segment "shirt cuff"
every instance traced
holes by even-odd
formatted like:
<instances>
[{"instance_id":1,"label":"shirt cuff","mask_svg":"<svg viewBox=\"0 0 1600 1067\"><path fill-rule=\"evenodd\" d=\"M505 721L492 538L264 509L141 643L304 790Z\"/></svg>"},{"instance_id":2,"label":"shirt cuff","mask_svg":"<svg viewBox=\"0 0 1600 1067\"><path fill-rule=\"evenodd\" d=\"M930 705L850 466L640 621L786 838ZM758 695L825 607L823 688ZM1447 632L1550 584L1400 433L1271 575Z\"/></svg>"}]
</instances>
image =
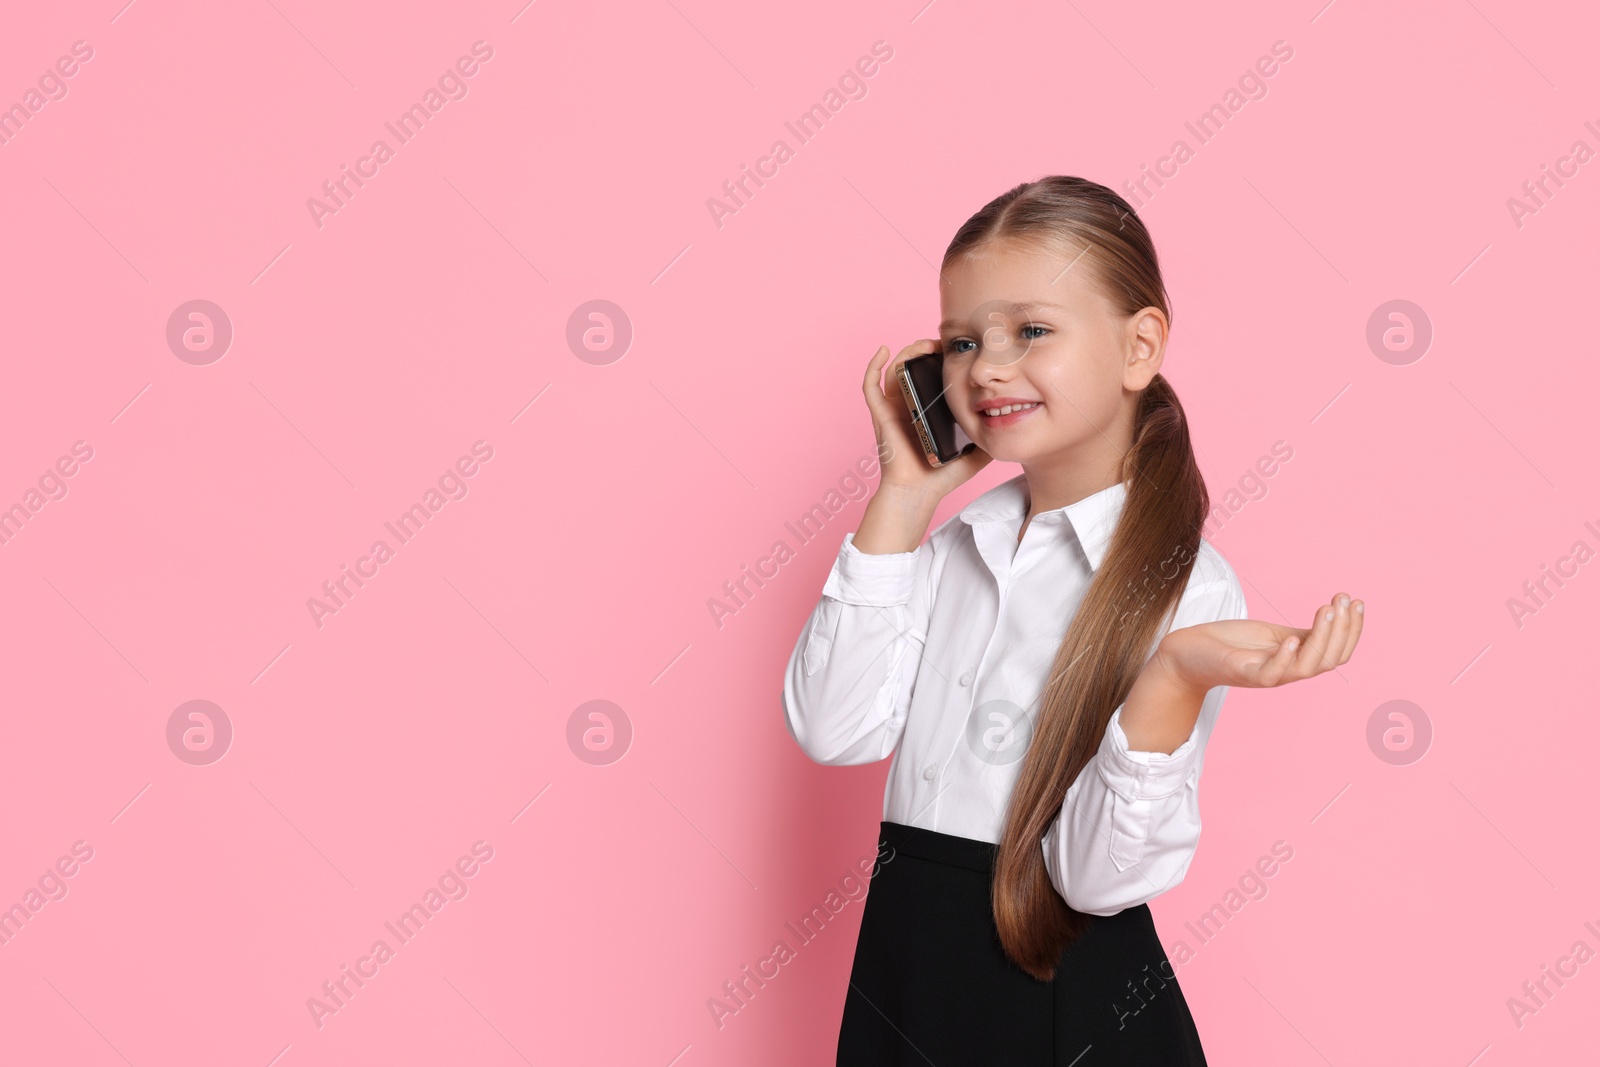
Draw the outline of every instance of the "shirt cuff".
<instances>
[{"instance_id":1,"label":"shirt cuff","mask_svg":"<svg viewBox=\"0 0 1600 1067\"><path fill-rule=\"evenodd\" d=\"M823 594L843 603L864 606L894 606L910 603L915 586L918 551L878 554L864 553L854 546L852 533L847 533L823 589Z\"/></svg>"},{"instance_id":2,"label":"shirt cuff","mask_svg":"<svg viewBox=\"0 0 1600 1067\"><path fill-rule=\"evenodd\" d=\"M1120 717L1123 706L1119 705L1110 720L1098 751L1098 765L1101 776L1111 790L1119 796L1130 801L1161 798L1175 793L1182 789L1194 769L1199 752L1197 741L1193 734L1170 754L1130 750L1127 738L1120 724Z\"/></svg>"}]
</instances>

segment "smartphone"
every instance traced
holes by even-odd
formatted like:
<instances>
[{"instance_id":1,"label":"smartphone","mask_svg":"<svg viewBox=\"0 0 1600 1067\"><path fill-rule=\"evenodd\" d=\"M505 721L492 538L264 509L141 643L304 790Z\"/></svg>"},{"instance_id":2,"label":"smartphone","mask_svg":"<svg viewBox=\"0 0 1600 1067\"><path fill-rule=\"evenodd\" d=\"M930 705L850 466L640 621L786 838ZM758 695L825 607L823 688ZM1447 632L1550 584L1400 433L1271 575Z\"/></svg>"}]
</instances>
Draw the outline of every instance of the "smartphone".
<instances>
[{"instance_id":1,"label":"smartphone","mask_svg":"<svg viewBox=\"0 0 1600 1067\"><path fill-rule=\"evenodd\" d=\"M907 359L896 368L900 387L920 439L927 462L935 468L958 459L977 446L955 419L945 395L942 352L937 351Z\"/></svg>"}]
</instances>

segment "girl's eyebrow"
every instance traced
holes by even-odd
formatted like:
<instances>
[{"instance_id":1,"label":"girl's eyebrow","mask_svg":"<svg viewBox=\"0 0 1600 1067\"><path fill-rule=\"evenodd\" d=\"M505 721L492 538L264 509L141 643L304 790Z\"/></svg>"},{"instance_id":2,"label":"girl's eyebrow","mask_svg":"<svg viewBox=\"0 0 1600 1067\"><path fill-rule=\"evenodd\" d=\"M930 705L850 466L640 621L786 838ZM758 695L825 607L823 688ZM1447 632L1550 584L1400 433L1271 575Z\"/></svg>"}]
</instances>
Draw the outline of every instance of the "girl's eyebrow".
<instances>
[{"instance_id":1,"label":"girl's eyebrow","mask_svg":"<svg viewBox=\"0 0 1600 1067\"><path fill-rule=\"evenodd\" d=\"M1030 301L1026 302L1014 302L1007 305L999 305L1012 314L1026 313L1042 310L1066 311L1067 309L1058 305ZM939 327L941 331L961 325L959 319L948 319L940 323Z\"/></svg>"}]
</instances>

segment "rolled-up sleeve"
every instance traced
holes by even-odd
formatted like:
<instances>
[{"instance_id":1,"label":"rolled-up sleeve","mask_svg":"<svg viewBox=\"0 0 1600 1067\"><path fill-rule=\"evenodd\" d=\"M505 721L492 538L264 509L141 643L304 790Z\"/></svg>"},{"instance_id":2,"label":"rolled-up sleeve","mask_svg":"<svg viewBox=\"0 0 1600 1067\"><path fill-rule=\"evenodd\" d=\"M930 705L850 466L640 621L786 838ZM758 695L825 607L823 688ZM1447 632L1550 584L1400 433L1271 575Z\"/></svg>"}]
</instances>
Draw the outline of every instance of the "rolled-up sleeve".
<instances>
[{"instance_id":1,"label":"rolled-up sleeve","mask_svg":"<svg viewBox=\"0 0 1600 1067\"><path fill-rule=\"evenodd\" d=\"M926 641L937 571L937 531L916 552L868 554L854 547L854 533L847 534L826 580L821 597L802 630L787 665L782 698L788 730L805 753L816 762L833 765L860 764L888 758L902 735L916 673Z\"/></svg>"},{"instance_id":2,"label":"rolled-up sleeve","mask_svg":"<svg viewBox=\"0 0 1600 1067\"><path fill-rule=\"evenodd\" d=\"M1216 687L1207 692L1190 736L1171 753L1131 751L1120 721L1123 705L1114 710L1096 753L1067 791L1062 809L1041 841L1053 885L1072 909L1094 915L1111 915L1150 900L1180 882L1186 874L1198 844L1201 827L1198 789L1204 749L1229 687ZM1244 595L1230 568L1223 577L1186 592L1169 630L1216 621L1247 618Z\"/></svg>"}]
</instances>

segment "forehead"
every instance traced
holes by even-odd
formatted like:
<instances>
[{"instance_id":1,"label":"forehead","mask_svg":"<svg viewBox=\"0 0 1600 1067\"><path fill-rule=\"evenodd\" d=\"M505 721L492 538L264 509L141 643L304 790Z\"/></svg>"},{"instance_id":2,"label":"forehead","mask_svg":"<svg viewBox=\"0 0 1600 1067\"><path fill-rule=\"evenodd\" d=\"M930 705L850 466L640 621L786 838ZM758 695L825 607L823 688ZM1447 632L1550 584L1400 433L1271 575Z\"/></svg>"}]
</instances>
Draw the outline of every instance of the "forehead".
<instances>
[{"instance_id":1,"label":"forehead","mask_svg":"<svg viewBox=\"0 0 1600 1067\"><path fill-rule=\"evenodd\" d=\"M1089 255L1047 245L1001 240L986 243L952 261L940 274L941 329L962 326L977 310L1002 310L1017 314L1075 311L1091 307L1097 296L1089 266Z\"/></svg>"}]
</instances>

